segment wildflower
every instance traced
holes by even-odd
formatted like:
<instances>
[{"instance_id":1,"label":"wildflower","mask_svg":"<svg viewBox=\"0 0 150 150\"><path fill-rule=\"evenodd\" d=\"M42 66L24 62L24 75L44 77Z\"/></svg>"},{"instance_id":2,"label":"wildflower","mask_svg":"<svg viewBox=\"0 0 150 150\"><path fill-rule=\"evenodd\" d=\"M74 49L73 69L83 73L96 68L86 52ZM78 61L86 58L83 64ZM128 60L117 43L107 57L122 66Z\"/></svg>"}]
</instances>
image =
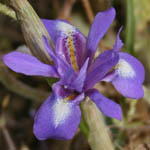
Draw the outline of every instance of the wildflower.
<instances>
[{"instance_id":1,"label":"wildflower","mask_svg":"<svg viewBox=\"0 0 150 150\"><path fill-rule=\"evenodd\" d=\"M79 106L80 102L87 96L89 96L101 111L107 116L121 120L122 116L120 105L112 101L99 93L100 92L92 87L96 84L101 81L111 82L121 94L127 97L136 98L141 98L143 95L142 85L144 78L144 70L142 64L135 58L126 53L118 52L118 51L123 45L123 44L119 36L121 29L119 32L113 50L108 50L103 52L94 60L94 56L100 40L105 34L115 17L115 11L113 7L108 10L97 14L92 25L91 29L87 38L77 29L73 26L65 21L61 20L48 20L44 19L42 20L53 41L56 46L55 53L48 44L47 38L43 37L43 41L46 49L55 63L55 66L44 64L32 56L18 52L12 52L4 56L3 60L7 66L16 72L22 73L26 75L37 75L47 77L53 77L61 79L52 86L53 91L52 95L43 103L36 115L34 123L34 133L37 138L41 140L44 140L48 138L65 139L71 139L74 135L80 122L81 114ZM137 89L139 93L136 93Z\"/></svg>"}]
</instances>

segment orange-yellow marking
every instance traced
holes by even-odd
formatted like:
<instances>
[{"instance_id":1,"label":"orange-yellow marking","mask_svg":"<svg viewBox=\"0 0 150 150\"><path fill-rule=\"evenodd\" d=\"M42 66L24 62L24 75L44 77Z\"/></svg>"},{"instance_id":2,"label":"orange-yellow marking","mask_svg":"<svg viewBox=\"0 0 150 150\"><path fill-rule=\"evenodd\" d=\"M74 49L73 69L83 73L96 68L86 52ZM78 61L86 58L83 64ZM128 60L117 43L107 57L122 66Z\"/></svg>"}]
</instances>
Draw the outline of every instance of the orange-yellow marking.
<instances>
[{"instance_id":1,"label":"orange-yellow marking","mask_svg":"<svg viewBox=\"0 0 150 150\"><path fill-rule=\"evenodd\" d=\"M64 101L66 101L74 99L76 96L76 94L73 94L69 96L65 98L64 97Z\"/></svg>"},{"instance_id":2,"label":"orange-yellow marking","mask_svg":"<svg viewBox=\"0 0 150 150\"><path fill-rule=\"evenodd\" d=\"M68 47L69 49L71 62L73 67L75 71L78 71L77 61L76 60L74 48L72 38L70 35L68 38Z\"/></svg>"},{"instance_id":3,"label":"orange-yellow marking","mask_svg":"<svg viewBox=\"0 0 150 150\"><path fill-rule=\"evenodd\" d=\"M111 68L108 73L109 73L116 69L120 67L120 64L117 64L117 65Z\"/></svg>"}]
</instances>

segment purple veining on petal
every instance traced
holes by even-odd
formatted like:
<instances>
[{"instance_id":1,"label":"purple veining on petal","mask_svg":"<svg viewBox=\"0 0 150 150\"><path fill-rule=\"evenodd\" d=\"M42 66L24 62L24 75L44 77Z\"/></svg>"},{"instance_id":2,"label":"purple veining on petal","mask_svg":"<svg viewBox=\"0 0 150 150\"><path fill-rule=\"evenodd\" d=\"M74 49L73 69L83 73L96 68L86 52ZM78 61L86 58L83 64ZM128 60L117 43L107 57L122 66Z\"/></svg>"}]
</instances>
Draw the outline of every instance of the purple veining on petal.
<instances>
[{"instance_id":1,"label":"purple veining on petal","mask_svg":"<svg viewBox=\"0 0 150 150\"><path fill-rule=\"evenodd\" d=\"M65 59L71 66L71 63L68 51L67 44L66 45L68 37L60 37L57 41L57 46L56 44L57 48L56 47L57 51L56 53L62 57L63 57L64 61Z\"/></svg>"},{"instance_id":2,"label":"purple veining on petal","mask_svg":"<svg viewBox=\"0 0 150 150\"><path fill-rule=\"evenodd\" d=\"M74 34L72 35L73 39L73 43L75 50L76 57L79 68L80 69L85 61L86 46L86 39L82 34L78 33L79 34Z\"/></svg>"},{"instance_id":3,"label":"purple veining on petal","mask_svg":"<svg viewBox=\"0 0 150 150\"><path fill-rule=\"evenodd\" d=\"M56 51L58 55L59 55L65 59L71 66L72 64L72 66L75 71L79 71L79 70L83 64L85 60L85 55L86 41L85 37L77 31L75 31L71 33L67 33L67 34L60 37L57 42L57 51Z\"/></svg>"},{"instance_id":4,"label":"purple veining on petal","mask_svg":"<svg viewBox=\"0 0 150 150\"><path fill-rule=\"evenodd\" d=\"M73 26L67 22L63 20L54 20L56 21L50 20L42 19L42 21L44 24L47 30L55 43L59 43L58 48L59 46L59 54L63 56L66 60L67 62L73 66L74 70L79 71L79 70L84 63L84 61L87 59L85 58L86 52L86 37L77 29ZM56 41L59 39L59 42ZM56 45L57 47L57 44Z\"/></svg>"}]
</instances>

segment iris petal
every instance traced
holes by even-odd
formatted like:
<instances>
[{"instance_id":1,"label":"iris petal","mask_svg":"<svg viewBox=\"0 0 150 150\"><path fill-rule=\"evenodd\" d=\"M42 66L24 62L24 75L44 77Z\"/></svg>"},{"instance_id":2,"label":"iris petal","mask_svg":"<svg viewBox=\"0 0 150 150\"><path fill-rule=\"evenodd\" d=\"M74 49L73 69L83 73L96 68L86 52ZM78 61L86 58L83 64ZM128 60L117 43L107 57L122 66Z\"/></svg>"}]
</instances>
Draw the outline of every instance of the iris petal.
<instances>
[{"instance_id":1,"label":"iris petal","mask_svg":"<svg viewBox=\"0 0 150 150\"><path fill-rule=\"evenodd\" d=\"M84 64L85 60L86 40L82 35L80 32L76 31L72 32L71 32L67 34L66 32L66 34L61 36L57 39L56 50L57 55L61 56L65 60L71 65L76 72L78 72L83 64Z\"/></svg>"},{"instance_id":2,"label":"iris petal","mask_svg":"<svg viewBox=\"0 0 150 150\"><path fill-rule=\"evenodd\" d=\"M62 90L59 86L55 86L55 88L53 88L54 92L42 105L36 115L34 123L34 133L36 137L40 140L44 140L48 138L65 139L71 139L74 135L77 129L80 122L81 114L81 112L75 97L73 100L65 100L64 96L67 96L68 94L69 93L64 91L66 90ZM77 97L77 101L79 101L83 99L84 98L83 95Z\"/></svg>"},{"instance_id":3,"label":"iris petal","mask_svg":"<svg viewBox=\"0 0 150 150\"><path fill-rule=\"evenodd\" d=\"M21 73L27 75L33 75L49 77L58 77L58 75L55 68L52 66L45 64L41 62L33 56L19 52L12 52L3 56L3 60L4 62L9 68L18 73Z\"/></svg>"},{"instance_id":4,"label":"iris petal","mask_svg":"<svg viewBox=\"0 0 150 150\"><path fill-rule=\"evenodd\" d=\"M144 80L145 76L145 73L143 65L134 57L126 53L120 52L122 53L119 53L120 58L119 62L118 67L115 72L117 74L115 78L113 79L112 83L115 87L122 95L126 97L138 99L142 97L143 97L144 93L142 88L142 84Z\"/></svg>"},{"instance_id":5,"label":"iris petal","mask_svg":"<svg viewBox=\"0 0 150 150\"><path fill-rule=\"evenodd\" d=\"M55 63L56 67L58 67L57 60L57 58L49 44L47 39L44 35L43 38L43 40L44 46L48 53L51 57Z\"/></svg>"},{"instance_id":6,"label":"iris petal","mask_svg":"<svg viewBox=\"0 0 150 150\"><path fill-rule=\"evenodd\" d=\"M87 77L85 83L85 88L88 89L92 88L97 82L101 81L104 76L109 72L111 68L117 64L119 58L117 53L111 50L107 50L109 51L106 51L99 55L94 62L90 67L88 71Z\"/></svg>"},{"instance_id":7,"label":"iris petal","mask_svg":"<svg viewBox=\"0 0 150 150\"><path fill-rule=\"evenodd\" d=\"M85 82L87 70L89 60L88 58L80 70L77 76L74 80L75 81L71 81L69 87L69 88L74 89L79 92L80 92L84 89L83 88Z\"/></svg>"},{"instance_id":8,"label":"iris petal","mask_svg":"<svg viewBox=\"0 0 150 150\"><path fill-rule=\"evenodd\" d=\"M119 61L117 65L116 64L116 68L114 71L104 78L104 81L112 82L113 86L114 85L118 92L120 92L123 96L135 99L139 99L139 98L143 97L144 93L142 88L142 84L144 80L145 76L145 73L143 65L134 57L126 53L120 52L119 53Z\"/></svg>"},{"instance_id":9,"label":"iris petal","mask_svg":"<svg viewBox=\"0 0 150 150\"><path fill-rule=\"evenodd\" d=\"M123 27L121 27L118 32L115 44L114 45L114 51L119 51L120 49L120 47L121 49L123 45L124 45L121 39L120 38L120 32L121 32Z\"/></svg>"},{"instance_id":10,"label":"iris petal","mask_svg":"<svg viewBox=\"0 0 150 150\"><path fill-rule=\"evenodd\" d=\"M100 110L101 111L105 114L104 115L108 116L109 117L115 118L119 120L122 120L122 111L120 105L111 100L107 98L101 94L95 89L92 89L88 91L87 94L95 103Z\"/></svg>"},{"instance_id":11,"label":"iris petal","mask_svg":"<svg viewBox=\"0 0 150 150\"><path fill-rule=\"evenodd\" d=\"M63 35L68 33L66 32L74 32L72 31L76 30L76 28L66 21L65 20L61 20L59 19L55 20L41 19L41 20L43 23L48 32L52 39L55 44L56 42L58 37L62 36Z\"/></svg>"},{"instance_id":12,"label":"iris petal","mask_svg":"<svg viewBox=\"0 0 150 150\"><path fill-rule=\"evenodd\" d=\"M95 53L98 46L99 42L105 34L112 23L115 17L115 15L116 13L114 8L110 8L109 10L103 12L99 12L96 16L92 24L92 26L89 33L87 41L88 57L90 57L92 59Z\"/></svg>"}]
</instances>

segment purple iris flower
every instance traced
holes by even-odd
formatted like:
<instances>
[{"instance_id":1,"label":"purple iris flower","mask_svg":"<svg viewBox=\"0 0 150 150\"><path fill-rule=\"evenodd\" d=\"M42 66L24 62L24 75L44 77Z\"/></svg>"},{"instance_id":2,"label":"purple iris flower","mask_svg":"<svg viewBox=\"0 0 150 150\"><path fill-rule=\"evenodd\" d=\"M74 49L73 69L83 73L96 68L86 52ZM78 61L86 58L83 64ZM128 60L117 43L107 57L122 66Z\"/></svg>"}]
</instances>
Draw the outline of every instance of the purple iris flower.
<instances>
[{"instance_id":1,"label":"purple iris flower","mask_svg":"<svg viewBox=\"0 0 150 150\"><path fill-rule=\"evenodd\" d=\"M86 37L76 28L64 20L50 20L42 19L42 21L45 26L55 45L55 53L50 47L45 37L42 38L46 49L55 63L55 66L44 64L32 56L19 52L12 52L4 56L3 60L6 65L14 71L20 73L27 75L35 75L49 77L59 78L60 80L52 86L53 91L52 95L47 98L40 108L35 117L34 126L34 135L40 140L44 140L48 138L65 139L71 139L74 135L80 122L81 117L81 113L79 105L82 100L87 96L89 96L101 111L107 116L121 120L122 118L122 113L120 105L102 95L98 90L93 88L95 84L101 81L111 82L118 91L124 96L137 99L143 97L143 93L142 84L144 80L144 69L141 63L135 58L127 53L119 52L118 51L123 45L123 44L119 36L121 29L119 30L113 50L108 50L103 52L94 60L94 56L100 40L105 34L115 18L116 11L113 7L108 10L97 14L92 25L88 37Z\"/></svg>"}]
</instances>

